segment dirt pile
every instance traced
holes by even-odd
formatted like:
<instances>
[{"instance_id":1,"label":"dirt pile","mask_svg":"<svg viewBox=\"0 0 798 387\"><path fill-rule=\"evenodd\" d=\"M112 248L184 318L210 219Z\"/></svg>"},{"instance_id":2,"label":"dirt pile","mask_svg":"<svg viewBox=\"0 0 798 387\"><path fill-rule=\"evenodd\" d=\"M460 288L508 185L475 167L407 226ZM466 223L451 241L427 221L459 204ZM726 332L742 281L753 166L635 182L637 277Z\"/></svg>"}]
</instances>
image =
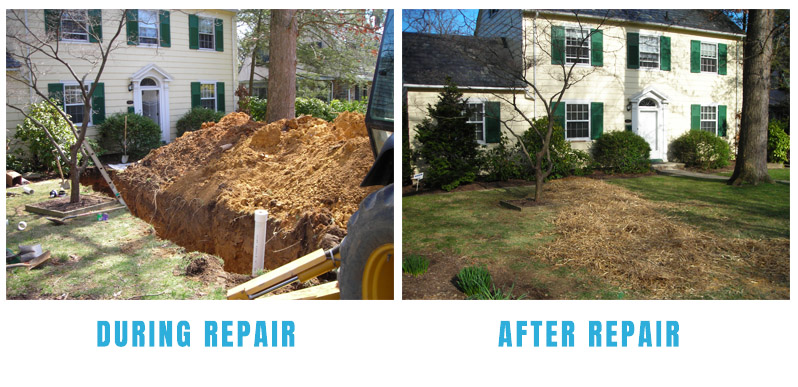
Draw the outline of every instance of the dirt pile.
<instances>
[{"instance_id":1,"label":"dirt pile","mask_svg":"<svg viewBox=\"0 0 798 387\"><path fill-rule=\"evenodd\" d=\"M253 213L257 208L269 211L265 264L267 268L274 268L319 248L329 248L345 235L346 223L362 199L375 189L358 187L373 161L363 116L356 113L343 113L332 123L308 116L266 124L254 122L244 113L230 113L217 124L207 123L197 132L188 132L170 144L154 150L140 162L115 176L114 180L133 214L154 225L158 235L187 248L217 255L225 260L225 270L246 273L251 271L254 220Z\"/></svg>"},{"instance_id":2,"label":"dirt pile","mask_svg":"<svg viewBox=\"0 0 798 387\"><path fill-rule=\"evenodd\" d=\"M587 178L569 178L547 182L545 195L562 205L554 220L557 238L537 251L545 260L560 265L582 267L620 287L649 290L655 299L692 298L695 294L727 291L731 288L754 288L771 298L789 298L789 240L780 238L765 240L723 238L688 225L664 214L660 211L671 204L648 201L624 188Z\"/></svg>"}]
</instances>

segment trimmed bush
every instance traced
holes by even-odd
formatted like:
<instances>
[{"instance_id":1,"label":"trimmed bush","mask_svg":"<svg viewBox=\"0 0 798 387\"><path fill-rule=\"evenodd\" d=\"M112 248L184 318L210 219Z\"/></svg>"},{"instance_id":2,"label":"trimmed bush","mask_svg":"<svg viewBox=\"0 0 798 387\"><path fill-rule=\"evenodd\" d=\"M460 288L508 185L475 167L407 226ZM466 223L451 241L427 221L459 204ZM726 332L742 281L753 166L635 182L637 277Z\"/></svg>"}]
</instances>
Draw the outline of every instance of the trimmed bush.
<instances>
[{"instance_id":1,"label":"trimmed bush","mask_svg":"<svg viewBox=\"0 0 798 387\"><path fill-rule=\"evenodd\" d=\"M728 143L721 138L709 132L700 130L691 130L673 141L671 145L671 151L674 158L688 166L710 169L720 168L729 164L730 160L730 148Z\"/></svg>"},{"instance_id":2,"label":"trimmed bush","mask_svg":"<svg viewBox=\"0 0 798 387\"><path fill-rule=\"evenodd\" d=\"M491 276L487 269L483 266L469 266L460 270L460 271L457 275L457 287L464 292L466 296L471 297L490 289L493 285Z\"/></svg>"},{"instance_id":3,"label":"trimmed bush","mask_svg":"<svg viewBox=\"0 0 798 387\"><path fill-rule=\"evenodd\" d=\"M313 98L297 98L295 102L295 112L296 116L309 115L329 121L334 121L337 116L330 105L321 100Z\"/></svg>"},{"instance_id":4,"label":"trimmed bush","mask_svg":"<svg viewBox=\"0 0 798 387\"><path fill-rule=\"evenodd\" d=\"M573 175L582 175L590 172L592 163L589 154L583 151L572 149L570 143L565 138L565 133L563 128L558 123L554 124L549 146L551 161L554 165L551 173L547 180L555 179ZM534 129L530 128L521 136L524 144L533 159L535 158L535 153L542 149L543 138L538 135L538 130L543 137L548 129L548 117L543 117L533 121ZM534 177L534 172L526 159L521 153L520 145L516 144L517 151L526 170L525 175L530 177ZM544 156L543 169L547 171L549 163Z\"/></svg>"},{"instance_id":5,"label":"trimmed bush","mask_svg":"<svg viewBox=\"0 0 798 387\"><path fill-rule=\"evenodd\" d=\"M341 101L337 99L333 99L330 103L331 109L335 112L357 112L362 114L366 114L367 103L367 99L365 98L361 100Z\"/></svg>"},{"instance_id":6,"label":"trimmed bush","mask_svg":"<svg viewBox=\"0 0 798 387\"><path fill-rule=\"evenodd\" d=\"M511 179L528 179L531 175L531 168L524 155L520 152L520 148L517 144L513 147L509 146L509 139L502 132L500 141L497 146L488 149L483 151L480 158L480 162L484 175L480 178L490 181L505 181Z\"/></svg>"},{"instance_id":7,"label":"trimmed bush","mask_svg":"<svg viewBox=\"0 0 798 387\"><path fill-rule=\"evenodd\" d=\"M404 257L402 261L402 272L410 275L417 276L423 275L428 269L430 261L425 257L418 255L412 254L407 257Z\"/></svg>"},{"instance_id":8,"label":"trimmed bush","mask_svg":"<svg viewBox=\"0 0 798 387\"><path fill-rule=\"evenodd\" d=\"M157 148L161 145L161 129L152 119L133 113L117 113L107 117L105 121L99 126L99 131L105 148L121 151L127 150L127 154L133 159L139 159L148 154L150 150ZM127 143L125 149L125 120L127 117Z\"/></svg>"},{"instance_id":9,"label":"trimmed bush","mask_svg":"<svg viewBox=\"0 0 798 387\"><path fill-rule=\"evenodd\" d=\"M651 166L650 159L650 146L641 136L629 131L615 131L604 134L594 142L592 149L594 159L602 169L608 172L621 173L641 173L649 171Z\"/></svg>"},{"instance_id":10,"label":"trimmed bush","mask_svg":"<svg viewBox=\"0 0 798 387\"><path fill-rule=\"evenodd\" d=\"M206 122L219 122L224 115L224 113L210 109L199 107L194 107L183 115L177 122L176 126L177 128L177 136L179 137L188 131L195 131L201 128L202 124Z\"/></svg>"},{"instance_id":11,"label":"trimmed bush","mask_svg":"<svg viewBox=\"0 0 798 387\"><path fill-rule=\"evenodd\" d=\"M768 154L767 158L769 162L780 163L788 161L788 155L790 142L790 138L783 128L788 127L788 123L780 120L774 120L769 122L768 129Z\"/></svg>"},{"instance_id":12,"label":"trimmed bush","mask_svg":"<svg viewBox=\"0 0 798 387\"><path fill-rule=\"evenodd\" d=\"M253 96L249 98L248 107L252 120L257 121L264 121L266 113L267 99L262 99Z\"/></svg>"},{"instance_id":13,"label":"trimmed bush","mask_svg":"<svg viewBox=\"0 0 798 387\"><path fill-rule=\"evenodd\" d=\"M23 123L18 125L13 137L23 143L27 149L21 148L16 149L13 156L7 155L7 163L21 169L21 171L34 171L53 172L58 171L57 159L53 151L56 149L43 129L37 126L31 118L26 118ZM68 153L71 146L77 141L71 131L69 122L61 116L58 109L45 101L31 105L29 116L48 128L50 132L65 152ZM66 160L61 160L61 164L65 174L70 173ZM79 152L78 159L83 158ZM59 103L54 100L55 105Z\"/></svg>"}]
</instances>

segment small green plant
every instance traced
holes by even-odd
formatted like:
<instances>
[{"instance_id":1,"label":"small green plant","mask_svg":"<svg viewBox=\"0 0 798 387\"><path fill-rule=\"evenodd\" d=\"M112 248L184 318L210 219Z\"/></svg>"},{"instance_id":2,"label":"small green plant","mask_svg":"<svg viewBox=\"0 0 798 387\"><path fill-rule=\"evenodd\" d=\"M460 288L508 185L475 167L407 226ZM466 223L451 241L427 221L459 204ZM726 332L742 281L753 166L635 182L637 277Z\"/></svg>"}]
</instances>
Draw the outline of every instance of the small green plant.
<instances>
[{"instance_id":1,"label":"small green plant","mask_svg":"<svg viewBox=\"0 0 798 387\"><path fill-rule=\"evenodd\" d=\"M650 146L645 139L635 133L628 131L613 131L605 134L596 140L593 145L592 150L594 159L605 171L613 173L641 173L649 171L651 166L650 159Z\"/></svg>"},{"instance_id":2,"label":"small green plant","mask_svg":"<svg viewBox=\"0 0 798 387\"><path fill-rule=\"evenodd\" d=\"M134 113L118 113L109 116L99 127L99 131L105 148L125 152L134 159L138 159L143 157L151 150L160 146L161 130L159 126L151 119ZM125 121L128 125L125 131Z\"/></svg>"},{"instance_id":3,"label":"small green plant","mask_svg":"<svg viewBox=\"0 0 798 387\"><path fill-rule=\"evenodd\" d=\"M492 278L485 266L478 266L469 266L462 269L460 271L457 275L457 286L465 293L468 298L476 295L492 286Z\"/></svg>"},{"instance_id":4,"label":"small green plant","mask_svg":"<svg viewBox=\"0 0 798 387\"><path fill-rule=\"evenodd\" d=\"M682 162L687 166L698 167L704 169L711 169L724 167L730 163L730 148L728 143L721 138L709 132L700 130L691 130L673 141L671 145L671 151L674 158Z\"/></svg>"},{"instance_id":5,"label":"small green plant","mask_svg":"<svg viewBox=\"0 0 798 387\"><path fill-rule=\"evenodd\" d=\"M480 292L468 298L470 299L477 300L516 300L525 298L526 294L521 295L516 297L512 295L514 285L511 286L509 290L505 292L495 286L495 284L492 284L491 288L485 287L480 287Z\"/></svg>"},{"instance_id":6,"label":"small green plant","mask_svg":"<svg viewBox=\"0 0 798 387\"><path fill-rule=\"evenodd\" d=\"M176 126L177 128L177 136L179 137L188 131L195 131L201 128L202 124L206 122L219 122L224 115L224 113L210 109L199 107L194 107L183 115L177 122Z\"/></svg>"},{"instance_id":7,"label":"small green plant","mask_svg":"<svg viewBox=\"0 0 798 387\"><path fill-rule=\"evenodd\" d=\"M423 275L427 272L430 262L427 258L420 255L412 254L410 256L403 258L402 263L402 272L410 275L417 276Z\"/></svg>"},{"instance_id":8,"label":"small green plant","mask_svg":"<svg viewBox=\"0 0 798 387\"><path fill-rule=\"evenodd\" d=\"M789 128L789 123L781 120L774 120L769 122L768 129L768 161L776 163L788 161L788 156L790 141L790 137L786 133L784 129L785 127Z\"/></svg>"},{"instance_id":9,"label":"small green plant","mask_svg":"<svg viewBox=\"0 0 798 387\"><path fill-rule=\"evenodd\" d=\"M249 97L248 108L250 112L251 119L255 121L264 121L265 119L266 113L267 99L263 98L263 99L253 96Z\"/></svg>"}]
</instances>

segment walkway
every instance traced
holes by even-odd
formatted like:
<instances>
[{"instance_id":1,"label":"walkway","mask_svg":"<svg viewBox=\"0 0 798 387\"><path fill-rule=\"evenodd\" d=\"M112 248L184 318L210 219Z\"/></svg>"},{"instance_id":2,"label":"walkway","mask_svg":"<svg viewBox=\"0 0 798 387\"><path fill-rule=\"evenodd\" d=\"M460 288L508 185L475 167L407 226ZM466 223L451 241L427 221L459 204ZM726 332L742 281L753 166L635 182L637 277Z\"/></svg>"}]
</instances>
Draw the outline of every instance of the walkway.
<instances>
[{"instance_id":1,"label":"walkway","mask_svg":"<svg viewBox=\"0 0 798 387\"><path fill-rule=\"evenodd\" d=\"M663 168L657 168L657 164L653 165L656 172L660 174L671 176L689 177L696 178L714 180L727 180L730 178L727 176L723 176L711 174L690 171L682 169L671 168L667 167ZM775 182L783 184L789 185L789 180L775 180Z\"/></svg>"}]
</instances>

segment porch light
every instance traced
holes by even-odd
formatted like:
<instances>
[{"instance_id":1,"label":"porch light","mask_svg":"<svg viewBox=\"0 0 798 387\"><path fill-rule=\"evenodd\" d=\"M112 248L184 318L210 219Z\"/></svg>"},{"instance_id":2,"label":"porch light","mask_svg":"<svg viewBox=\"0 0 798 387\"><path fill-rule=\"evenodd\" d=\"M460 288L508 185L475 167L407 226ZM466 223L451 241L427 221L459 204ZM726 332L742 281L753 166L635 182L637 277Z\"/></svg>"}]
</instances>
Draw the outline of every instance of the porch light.
<instances>
[{"instance_id":1,"label":"porch light","mask_svg":"<svg viewBox=\"0 0 798 387\"><path fill-rule=\"evenodd\" d=\"M128 86L128 91L133 91L134 85L133 87L133 82L131 81Z\"/></svg>"}]
</instances>

